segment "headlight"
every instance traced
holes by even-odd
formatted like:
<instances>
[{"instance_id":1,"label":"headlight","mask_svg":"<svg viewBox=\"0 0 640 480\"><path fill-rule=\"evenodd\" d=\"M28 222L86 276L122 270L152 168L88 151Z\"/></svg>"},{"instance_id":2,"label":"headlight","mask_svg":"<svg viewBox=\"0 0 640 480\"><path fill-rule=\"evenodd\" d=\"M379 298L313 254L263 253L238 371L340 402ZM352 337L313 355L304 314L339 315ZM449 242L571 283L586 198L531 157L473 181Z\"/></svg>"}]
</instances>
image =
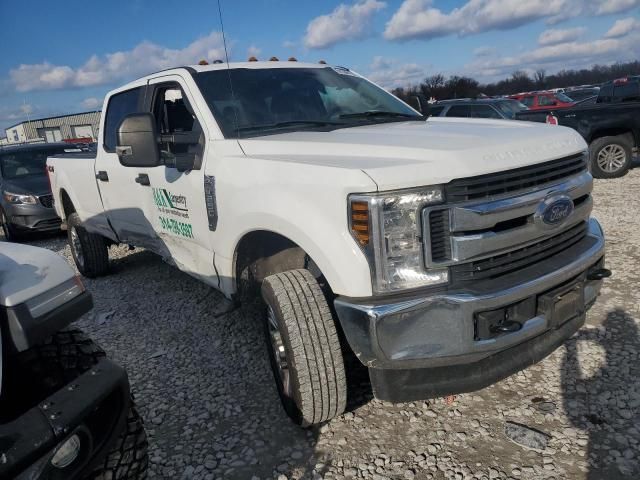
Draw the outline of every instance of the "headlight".
<instances>
[{"instance_id":1,"label":"headlight","mask_svg":"<svg viewBox=\"0 0 640 480\"><path fill-rule=\"evenodd\" d=\"M426 270L423 256L421 210L426 206L444 202L441 186L433 186L415 189L367 195L353 195L349 197L350 213L350 228L353 236L365 252L372 268L373 288L375 294L448 283L448 269Z\"/></svg>"},{"instance_id":2,"label":"headlight","mask_svg":"<svg viewBox=\"0 0 640 480\"><path fill-rule=\"evenodd\" d=\"M30 204L32 205L37 203L37 199L35 196L31 195L18 194L7 192L3 192L3 195L6 201L13 204Z\"/></svg>"}]
</instances>

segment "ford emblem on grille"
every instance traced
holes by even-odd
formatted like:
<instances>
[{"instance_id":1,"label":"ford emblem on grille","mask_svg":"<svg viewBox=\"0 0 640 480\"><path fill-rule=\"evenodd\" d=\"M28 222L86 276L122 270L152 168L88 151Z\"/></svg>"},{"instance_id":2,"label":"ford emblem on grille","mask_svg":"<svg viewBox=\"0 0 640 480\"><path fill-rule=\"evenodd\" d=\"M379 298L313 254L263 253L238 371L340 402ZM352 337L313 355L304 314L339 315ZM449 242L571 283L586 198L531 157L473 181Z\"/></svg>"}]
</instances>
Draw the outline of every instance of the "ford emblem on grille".
<instances>
[{"instance_id":1,"label":"ford emblem on grille","mask_svg":"<svg viewBox=\"0 0 640 480\"><path fill-rule=\"evenodd\" d=\"M540 213L540 217L545 224L550 225L556 225L563 222L573 213L574 207L573 201L567 197L549 199L543 203L541 212Z\"/></svg>"}]
</instances>

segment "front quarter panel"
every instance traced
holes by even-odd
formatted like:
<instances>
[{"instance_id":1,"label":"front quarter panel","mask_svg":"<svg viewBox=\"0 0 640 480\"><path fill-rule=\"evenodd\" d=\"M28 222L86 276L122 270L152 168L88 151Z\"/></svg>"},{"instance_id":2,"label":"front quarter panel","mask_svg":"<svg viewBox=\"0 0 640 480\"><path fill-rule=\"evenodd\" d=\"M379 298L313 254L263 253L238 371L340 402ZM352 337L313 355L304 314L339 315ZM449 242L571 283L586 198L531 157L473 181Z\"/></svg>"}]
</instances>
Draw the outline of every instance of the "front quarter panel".
<instances>
[{"instance_id":1,"label":"front quarter panel","mask_svg":"<svg viewBox=\"0 0 640 480\"><path fill-rule=\"evenodd\" d=\"M220 158L208 163L216 165L215 171L219 212L219 222L214 236L215 250L221 254L215 259L220 274L227 283L225 290L235 291L233 259L236 247L244 235L252 231L261 230L272 231L288 238L300 246L318 266L336 294L354 297L370 296L372 292L369 266L364 255L349 233L347 213L347 196L352 193L375 191L376 187L369 177L359 170L312 165L269 159L259 159L239 155L234 157Z\"/></svg>"}]
</instances>

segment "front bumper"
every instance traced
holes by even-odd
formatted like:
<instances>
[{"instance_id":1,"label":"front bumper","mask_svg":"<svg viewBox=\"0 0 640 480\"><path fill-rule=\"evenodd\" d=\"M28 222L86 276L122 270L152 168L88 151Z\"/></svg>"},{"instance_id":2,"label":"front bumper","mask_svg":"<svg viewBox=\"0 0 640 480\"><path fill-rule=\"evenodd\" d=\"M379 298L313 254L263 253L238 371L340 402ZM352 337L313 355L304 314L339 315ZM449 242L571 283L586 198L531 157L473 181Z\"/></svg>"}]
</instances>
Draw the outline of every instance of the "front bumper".
<instances>
[{"instance_id":1,"label":"front bumper","mask_svg":"<svg viewBox=\"0 0 640 480\"><path fill-rule=\"evenodd\" d=\"M561 253L527 268L491 281L481 282L468 289L427 294L395 301L356 300L340 297L335 300L335 308L349 344L362 363L369 367L374 391L379 398L394 401L412 400L478 389L508 376L543 358L550 353L583 324L585 310L596 300L602 281L586 279L589 269L604 266L604 235L597 221L591 218L587 235L579 242ZM516 331L497 335L493 338L478 339L478 314L520 304L529 302L535 305L532 316L519 320L521 327ZM574 313L568 314L565 310L554 315L549 311L548 294L563 287L579 289L581 304Z\"/></svg>"},{"instance_id":2,"label":"front bumper","mask_svg":"<svg viewBox=\"0 0 640 480\"><path fill-rule=\"evenodd\" d=\"M0 443L3 455L0 464L0 478L33 479L69 479L82 478L103 459L112 443L124 427L130 405L128 380L124 369L104 358L91 369L12 422L0 426ZM58 446L73 434L80 435L82 446L77 460L63 470L51 466L51 460Z\"/></svg>"},{"instance_id":3,"label":"front bumper","mask_svg":"<svg viewBox=\"0 0 640 480\"><path fill-rule=\"evenodd\" d=\"M3 207L8 220L15 228L28 231L52 231L59 230L61 226L61 220L56 213L54 208L48 208L40 204L31 205L13 204L4 203Z\"/></svg>"}]
</instances>

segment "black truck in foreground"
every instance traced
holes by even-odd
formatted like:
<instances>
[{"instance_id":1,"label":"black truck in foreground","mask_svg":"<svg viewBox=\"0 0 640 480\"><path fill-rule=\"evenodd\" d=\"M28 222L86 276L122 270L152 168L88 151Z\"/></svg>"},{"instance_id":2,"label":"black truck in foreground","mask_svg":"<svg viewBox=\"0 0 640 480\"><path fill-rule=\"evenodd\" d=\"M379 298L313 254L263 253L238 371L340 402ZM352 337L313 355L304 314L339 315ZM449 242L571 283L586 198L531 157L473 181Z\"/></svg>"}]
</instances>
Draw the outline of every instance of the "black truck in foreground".
<instances>
[{"instance_id":1,"label":"black truck in foreground","mask_svg":"<svg viewBox=\"0 0 640 480\"><path fill-rule=\"evenodd\" d=\"M591 173L597 178L614 178L624 176L632 165L633 151L640 145L640 75L615 80L602 85L596 100L580 102L571 108L516 112L516 119L562 125L575 129L589 144Z\"/></svg>"},{"instance_id":2,"label":"black truck in foreground","mask_svg":"<svg viewBox=\"0 0 640 480\"><path fill-rule=\"evenodd\" d=\"M65 260L49 250L14 243L0 242L0 479L41 480L141 480L146 478L148 447L143 424L131 400L127 374L121 367L109 360L101 349L77 329L67 326L92 308L92 299Z\"/></svg>"}]
</instances>

